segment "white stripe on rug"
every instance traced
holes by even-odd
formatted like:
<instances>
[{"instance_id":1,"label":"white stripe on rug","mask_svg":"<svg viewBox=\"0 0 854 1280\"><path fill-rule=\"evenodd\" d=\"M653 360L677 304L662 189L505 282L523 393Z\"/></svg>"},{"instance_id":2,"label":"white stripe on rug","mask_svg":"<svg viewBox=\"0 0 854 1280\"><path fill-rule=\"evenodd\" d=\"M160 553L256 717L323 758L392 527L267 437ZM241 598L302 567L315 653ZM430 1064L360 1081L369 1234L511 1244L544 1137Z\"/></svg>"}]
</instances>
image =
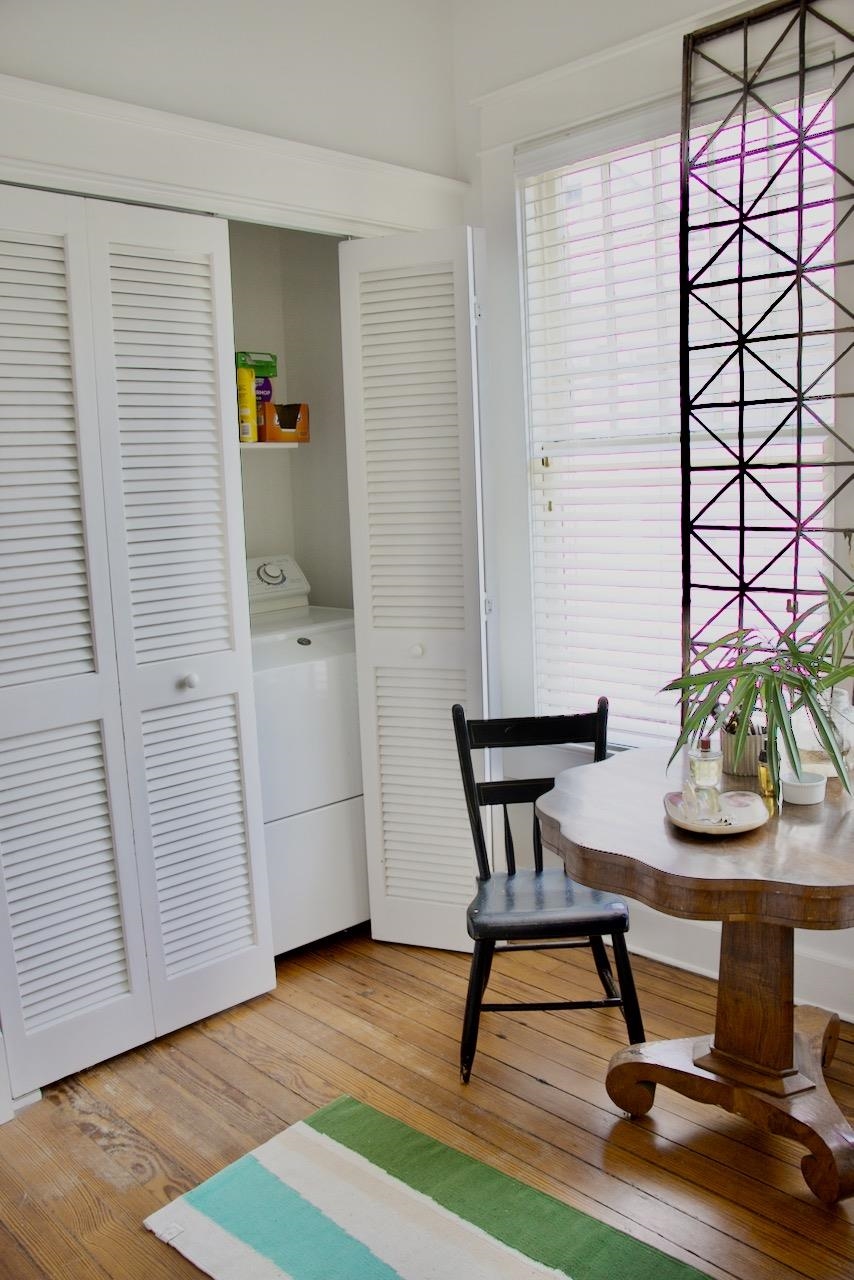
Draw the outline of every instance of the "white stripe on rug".
<instances>
[{"instance_id":1,"label":"white stripe on rug","mask_svg":"<svg viewBox=\"0 0 854 1280\"><path fill-rule=\"evenodd\" d=\"M465 1276L467 1280L567 1280L566 1274L541 1265L501 1242L392 1176L368 1160L301 1122L252 1152L260 1164L306 1199L349 1234L359 1240L405 1280L443 1280L455 1276Z\"/></svg>"},{"instance_id":2,"label":"white stripe on rug","mask_svg":"<svg viewBox=\"0 0 854 1280\"><path fill-rule=\"evenodd\" d=\"M445 1280L462 1275L468 1280L567 1280L566 1273L543 1266L486 1233L338 1142L302 1123L297 1123L189 1194L174 1201L146 1219L146 1226L215 1280L365 1280L369 1277L397 1277L401 1280Z\"/></svg>"},{"instance_id":3,"label":"white stripe on rug","mask_svg":"<svg viewBox=\"0 0 854 1280\"><path fill-rule=\"evenodd\" d=\"M201 1270L216 1280L293 1280L280 1267L234 1236L180 1197L148 1217L143 1224L162 1241L170 1245Z\"/></svg>"}]
</instances>

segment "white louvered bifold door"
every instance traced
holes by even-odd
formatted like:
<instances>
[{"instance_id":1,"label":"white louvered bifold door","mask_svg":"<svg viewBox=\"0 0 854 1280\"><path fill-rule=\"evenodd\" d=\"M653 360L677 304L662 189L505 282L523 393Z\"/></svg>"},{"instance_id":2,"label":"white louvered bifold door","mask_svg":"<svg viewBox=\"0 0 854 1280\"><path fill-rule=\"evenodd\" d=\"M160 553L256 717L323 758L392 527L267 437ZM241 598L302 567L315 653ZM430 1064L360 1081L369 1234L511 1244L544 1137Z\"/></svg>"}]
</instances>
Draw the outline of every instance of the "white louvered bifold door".
<instances>
[{"instance_id":1,"label":"white louvered bifold door","mask_svg":"<svg viewBox=\"0 0 854 1280\"><path fill-rule=\"evenodd\" d=\"M346 242L340 248L346 425L358 675L372 930L376 939L466 949L465 908L474 890L474 857L451 724L451 706L460 701L471 717L483 714L484 681L473 287L474 267L473 235L465 228L418 235Z\"/></svg>"},{"instance_id":2,"label":"white louvered bifold door","mask_svg":"<svg viewBox=\"0 0 854 1280\"><path fill-rule=\"evenodd\" d=\"M84 203L79 199L0 186L0 881L0 1019L13 1092L17 1096L151 1038L153 1032L129 810L113 636L99 452Z\"/></svg>"},{"instance_id":3,"label":"white louvered bifold door","mask_svg":"<svg viewBox=\"0 0 854 1280\"><path fill-rule=\"evenodd\" d=\"M156 1030L160 1034L272 988L274 977L258 774L241 506L227 228L219 219L89 202L101 428L110 539L110 557L132 804Z\"/></svg>"}]
</instances>

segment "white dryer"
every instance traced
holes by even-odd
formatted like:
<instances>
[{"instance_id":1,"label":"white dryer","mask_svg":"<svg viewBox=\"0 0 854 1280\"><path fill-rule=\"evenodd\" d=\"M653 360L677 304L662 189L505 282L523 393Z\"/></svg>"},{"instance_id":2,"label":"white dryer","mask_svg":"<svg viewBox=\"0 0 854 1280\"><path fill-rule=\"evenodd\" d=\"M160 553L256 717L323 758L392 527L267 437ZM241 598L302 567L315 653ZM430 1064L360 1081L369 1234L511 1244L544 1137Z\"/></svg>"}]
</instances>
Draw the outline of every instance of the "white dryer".
<instances>
[{"instance_id":1,"label":"white dryer","mask_svg":"<svg viewBox=\"0 0 854 1280\"><path fill-rule=\"evenodd\" d=\"M353 620L352 611L308 605L310 586L292 556L273 554L247 561L262 797L275 952L287 951L364 921L369 917Z\"/></svg>"}]
</instances>

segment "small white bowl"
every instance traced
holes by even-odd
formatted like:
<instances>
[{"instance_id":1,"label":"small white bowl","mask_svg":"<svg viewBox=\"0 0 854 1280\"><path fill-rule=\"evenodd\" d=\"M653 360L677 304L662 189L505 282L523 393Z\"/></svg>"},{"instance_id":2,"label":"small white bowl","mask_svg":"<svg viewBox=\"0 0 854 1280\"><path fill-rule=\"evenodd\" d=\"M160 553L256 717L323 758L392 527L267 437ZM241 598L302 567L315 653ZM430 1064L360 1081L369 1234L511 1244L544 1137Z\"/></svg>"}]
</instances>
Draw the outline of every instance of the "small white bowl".
<instances>
[{"instance_id":1,"label":"small white bowl","mask_svg":"<svg viewBox=\"0 0 854 1280\"><path fill-rule=\"evenodd\" d=\"M814 804L823 801L825 797L827 779L824 775L811 772L803 772L800 778L782 776L782 796L784 801L794 804Z\"/></svg>"}]
</instances>

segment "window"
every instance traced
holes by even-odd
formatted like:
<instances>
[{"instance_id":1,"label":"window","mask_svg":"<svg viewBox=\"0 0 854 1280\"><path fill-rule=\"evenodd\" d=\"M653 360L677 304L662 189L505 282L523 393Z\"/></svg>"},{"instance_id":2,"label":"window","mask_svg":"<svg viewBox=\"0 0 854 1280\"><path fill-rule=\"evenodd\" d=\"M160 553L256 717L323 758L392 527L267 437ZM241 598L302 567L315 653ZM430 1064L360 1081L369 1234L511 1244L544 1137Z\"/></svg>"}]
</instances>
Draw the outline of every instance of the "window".
<instances>
[{"instance_id":1,"label":"window","mask_svg":"<svg viewBox=\"0 0 854 1280\"><path fill-rule=\"evenodd\" d=\"M674 133L529 176L522 185L523 281L526 334L532 573L537 711L546 714L588 709L603 692L611 699L611 739L672 736L680 716L674 697L658 692L681 669L682 575L679 361L679 135ZM780 464L789 443L786 430L760 446L758 425L747 424L768 464L759 484L744 480L745 440L737 447L738 421L710 407L708 420L691 447L691 510L696 530L725 523L752 531L746 566L762 566L777 594L757 617L785 627L787 600L776 579L790 569L773 512L792 507L792 468ZM714 259L699 317L692 317L692 343L709 346L691 369L696 390L709 386L711 405L732 394L736 367L717 352L731 292L726 251L714 256L728 231L710 226L702 250ZM712 619L709 635L728 629L731 566L739 561L737 527L731 557L725 541L694 546L695 571L704 570L701 606ZM825 507L827 433L805 430L799 455L804 501L817 513ZM774 139L762 132L786 127L768 118L752 121L746 181L762 191L775 160ZM826 536L815 526L797 548L800 574L816 579L827 552ZM755 399L779 395L773 339L764 362L751 371ZM833 334L811 338L815 371L833 369ZM752 288L751 305L760 317L781 288L760 280ZM711 159L725 158L733 136L725 129L708 144ZM773 198L787 210L786 183L778 183ZM761 242L755 241L756 275L762 276Z\"/></svg>"},{"instance_id":2,"label":"window","mask_svg":"<svg viewBox=\"0 0 854 1280\"><path fill-rule=\"evenodd\" d=\"M653 144L635 146L528 179L523 190L524 261L536 685L538 713L547 714L586 709L604 692L611 702L611 732L670 732L678 723L678 708L656 692L679 671L681 602L678 229L679 219L679 137L673 134Z\"/></svg>"}]
</instances>

